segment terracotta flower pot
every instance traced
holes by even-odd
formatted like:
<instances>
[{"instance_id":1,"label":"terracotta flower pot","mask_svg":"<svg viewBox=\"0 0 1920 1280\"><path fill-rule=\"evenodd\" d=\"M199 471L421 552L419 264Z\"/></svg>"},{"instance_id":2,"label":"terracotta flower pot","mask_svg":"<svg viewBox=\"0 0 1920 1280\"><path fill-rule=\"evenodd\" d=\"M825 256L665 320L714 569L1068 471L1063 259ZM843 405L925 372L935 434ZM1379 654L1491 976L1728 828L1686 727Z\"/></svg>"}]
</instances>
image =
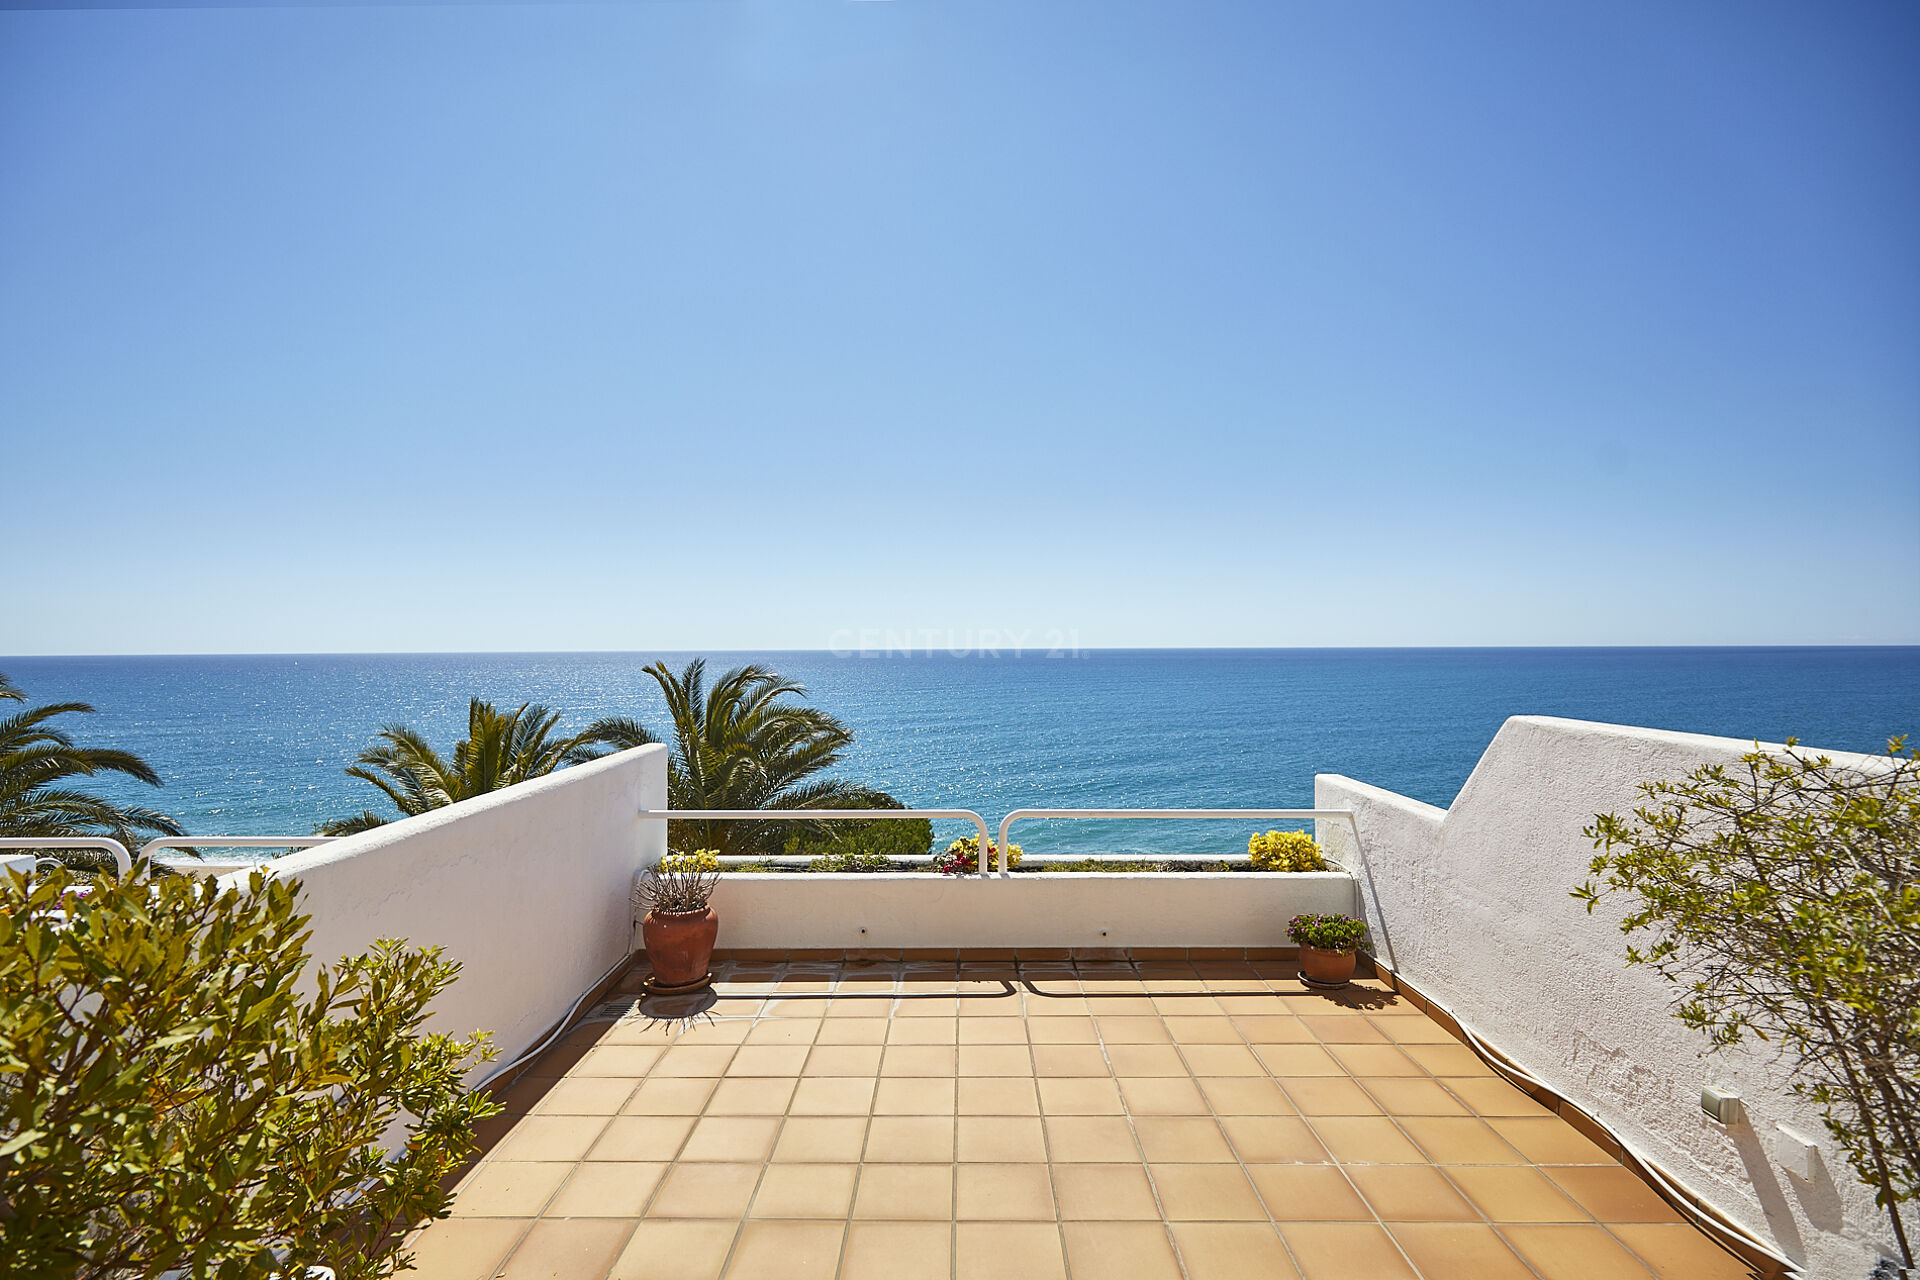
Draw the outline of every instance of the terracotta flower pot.
<instances>
[{"instance_id":1,"label":"terracotta flower pot","mask_svg":"<svg viewBox=\"0 0 1920 1280\"><path fill-rule=\"evenodd\" d=\"M642 921L643 944L657 984L666 987L690 986L707 977L718 927L718 917L710 906L698 912L664 914L650 910Z\"/></svg>"},{"instance_id":2,"label":"terracotta flower pot","mask_svg":"<svg viewBox=\"0 0 1920 1280\"><path fill-rule=\"evenodd\" d=\"M1302 976L1311 982L1329 986L1339 986L1348 983L1356 970L1357 954L1354 950L1334 951L1301 945L1299 955Z\"/></svg>"}]
</instances>

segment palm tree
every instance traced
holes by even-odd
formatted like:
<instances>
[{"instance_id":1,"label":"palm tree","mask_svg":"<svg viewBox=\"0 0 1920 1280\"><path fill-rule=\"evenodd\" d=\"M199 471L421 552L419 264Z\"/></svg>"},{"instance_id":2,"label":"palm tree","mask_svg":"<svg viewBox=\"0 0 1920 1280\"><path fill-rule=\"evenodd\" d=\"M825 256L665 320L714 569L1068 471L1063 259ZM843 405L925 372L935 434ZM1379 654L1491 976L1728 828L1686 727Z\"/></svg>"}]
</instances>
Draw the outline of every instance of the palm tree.
<instances>
[{"instance_id":1,"label":"palm tree","mask_svg":"<svg viewBox=\"0 0 1920 1280\"><path fill-rule=\"evenodd\" d=\"M419 732L401 724L387 724L378 735L379 742L363 751L345 772L368 782L383 792L403 817L416 815L550 773L561 767L593 757L591 734L559 736L554 733L561 714L531 702L504 713L486 701L470 699L468 736L455 744L450 760L438 754ZM392 818L368 810L320 826L318 832L325 835L350 835L385 824Z\"/></svg>"},{"instance_id":2,"label":"palm tree","mask_svg":"<svg viewBox=\"0 0 1920 1280\"><path fill-rule=\"evenodd\" d=\"M168 816L152 809L109 801L72 785L75 780L102 774L121 774L158 788L162 779L140 756L127 751L77 746L68 734L50 723L63 714L93 714L93 706L75 701L30 708L0 718L0 837L106 836L117 840L131 851L153 835L182 836L185 830ZM95 871L112 863L110 855L90 850L59 850L52 855L72 866ZM4 674L0 674L0 702L26 702L26 694Z\"/></svg>"},{"instance_id":3,"label":"palm tree","mask_svg":"<svg viewBox=\"0 0 1920 1280\"><path fill-rule=\"evenodd\" d=\"M840 779L815 777L836 764L854 736L846 725L824 711L792 701L806 696L804 687L756 664L729 670L707 690L704 660L695 659L677 674L659 662L645 669L664 693L673 725L668 775L668 804L673 809L767 809L898 808L900 804L885 793ZM670 824L670 846L676 850L711 849L723 855L776 852L794 821L677 822ZM616 750L660 742L645 726L627 717L610 717L594 722L582 736Z\"/></svg>"}]
</instances>

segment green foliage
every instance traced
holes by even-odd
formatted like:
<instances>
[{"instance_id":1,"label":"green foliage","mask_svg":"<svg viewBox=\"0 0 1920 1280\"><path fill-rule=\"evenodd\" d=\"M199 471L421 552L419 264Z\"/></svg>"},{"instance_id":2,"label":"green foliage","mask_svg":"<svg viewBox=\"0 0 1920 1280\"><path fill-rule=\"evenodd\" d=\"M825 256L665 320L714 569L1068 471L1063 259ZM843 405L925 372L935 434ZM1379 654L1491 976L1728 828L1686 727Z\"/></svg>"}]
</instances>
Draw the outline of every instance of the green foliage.
<instances>
[{"instance_id":1,"label":"green foliage","mask_svg":"<svg viewBox=\"0 0 1920 1280\"><path fill-rule=\"evenodd\" d=\"M780 851L787 856L807 856L842 860L849 863L848 869L885 869L874 865L876 861L903 860L926 857L932 845L932 823L924 819L896 819L821 823L818 829L802 829L788 833ZM898 802L886 797L890 803L865 805L874 808L899 808Z\"/></svg>"},{"instance_id":2,"label":"green foliage","mask_svg":"<svg viewBox=\"0 0 1920 1280\"><path fill-rule=\"evenodd\" d=\"M162 780L142 758L130 752L78 746L70 735L52 722L64 715L93 713L94 707L77 701L28 708L0 718L0 837L25 838L72 836L103 836L117 840L131 851L155 835L180 836L185 831L170 817L149 808L116 803L97 797L76 784L78 780L112 772L158 788ZM111 854L88 850L49 851L71 867L94 870L115 866ZM25 702L25 692L0 673L0 702Z\"/></svg>"},{"instance_id":3,"label":"green foliage","mask_svg":"<svg viewBox=\"0 0 1920 1280\"><path fill-rule=\"evenodd\" d=\"M695 659L677 674L660 662L646 668L666 697L672 724L667 800L673 809L751 809L895 808L901 806L887 794L840 779L817 777L837 763L854 736L848 727L828 713L801 703L806 688L756 664L728 670L708 689L704 661ZM669 821L668 842L672 849L709 847L727 855L776 854L794 830L823 830L822 824L777 819L766 821ZM637 720L610 716L591 725L584 736L614 751L662 741Z\"/></svg>"},{"instance_id":4,"label":"green foliage","mask_svg":"<svg viewBox=\"0 0 1920 1280\"><path fill-rule=\"evenodd\" d=\"M1289 927L1289 936L1297 945L1330 951L1344 952L1356 950L1366 939L1367 927L1364 922L1342 914L1305 914L1292 918Z\"/></svg>"},{"instance_id":5,"label":"green foliage","mask_svg":"<svg viewBox=\"0 0 1920 1280\"><path fill-rule=\"evenodd\" d=\"M1256 869L1264 871L1289 872L1317 871L1326 868L1323 855L1316 841L1306 832L1271 830L1263 834L1255 833L1248 840L1248 855Z\"/></svg>"},{"instance_id":6,"label":"green foliage","mask_svg":"<svg viewBox=\"0 0 1920 1280\"><path fill-rule=\"evenodd\" d=\"M428 1004L458 972L433 949L411 951L392 941L318 973L315 995L300 997L294 983L306 967L307 918L296 912L296 887L255 876L245 891L185 877L153 881L102 876L82 895L63 872L0 882L0 1274L61 1280L154 1277L175 1269L210 1280L260 1280L326 1264L344 1280L389 1276L406 1261L399 1233L447 1210L441 1182L471 1154L473 1124L500 1108L462 1085L465 1068L492 1055L481 1036L464 1040L422 1032ZM406 1144L390 1157L378 1140L403 1115Z\"/></svg>"},{"instance_id":7,"label":"green foliage","mask_svg":"<svg viewBox=\"0 0 1920 1280\"><path fill-rule=\"evenodd\" d=\"M599 739L591 730L566 737L555 732L561 715L535 703L504 713L486 701L470 699L468 736L456 742L450 759L440 755L418 731L397 723L383 727L377 744L364 750L345 772L378 788L403 817L413 816L553 772L558 768L590 758ZM369 809L358 814L320 826L320 834L341 836L371 829L392 820Z\"/></svg>"},{"instance_id":8,"label":"green foliage","mask_svg":"<svg viewBox=\"0 0 1920 1280\"><path fill-rule=\"evenodd\" d=\"M1026 873L1152 873L1180 874L1185 873L1213 873L1228 872L1233 869L1227 861L1207 862L1133 860L1085 858L1069 862L1051 863L1038 863L1025 869Z\"/></svg>"},{"instance_id":9,"label":"green foliage","mask_svg":"<svg viewBox=\"0 0 1920 1280\"><path fill-rule=\"evenodd\" d=\"M806 871L824 873L871 873L886 872L894 869L895 864L886 854L876 851L850 851L822 854L813 858L807 866Z\"/></svg>"},{"instance_id":10,"label":"green foliage","mask_svg":"<svg viewBox=\"0 0 1920 1280\"><path fill-rule=\"evenodd\" d=\"M977 874L980 869L980 838L976 835L953 840L942 854L936 855L933 861L933 869L940 874L955 876ZM1007 869L1011 870L1018 867L1023 857L1023 850L1020 845L1009 843L1006 852ZM990 871L998 871L997 851L994 842L988 841L986 845L987 866Z\"/></svg>"},{"instance_id":11,"label":"green foliage","mask_svg":"<svg viewBox=\"0 0 1920 1280\"><path fill-rule=\"evenodd\" d=\"M1920 1196L1920 762L1897 738L1886 755L1861 768L1790 749L1783 757L1754 750L1736 767L1706 766L1677 781L1645 785L1644 804L1628 817L1601 814L1586 831L1597 849L1589 881L1573 893L1592 909L1609 893L1626 893L1630 904L1620 927L1629 937L1627 963L1652 967L1677 988L1676 1015L1718 1051L1754 1038L1776 1045L1795 1066L1794 1092L1820 1106L1828 1129L1887 1214L1909 1267L1914 1260L1899 1206Z\"/></svg>"}]
</instances>

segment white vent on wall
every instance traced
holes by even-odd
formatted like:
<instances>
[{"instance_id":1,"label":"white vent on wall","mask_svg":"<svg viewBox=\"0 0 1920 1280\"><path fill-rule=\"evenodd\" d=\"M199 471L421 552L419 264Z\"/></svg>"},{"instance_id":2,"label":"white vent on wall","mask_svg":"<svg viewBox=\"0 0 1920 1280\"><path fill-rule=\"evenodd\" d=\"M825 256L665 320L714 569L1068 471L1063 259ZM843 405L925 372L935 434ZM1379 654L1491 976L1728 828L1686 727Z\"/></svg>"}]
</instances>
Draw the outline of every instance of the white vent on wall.
<instances>
[{"instance_id":1,"label":"white vent on wall","mask_svg":"<svg viewBox=\"0 0 1920 1280\"><path fill-rule=\"evenodd\" d=\"M1777 1125L1774 1145L1776 1162L1790 1174L1804 1181L1813 1181L1819 1168L1819 1148L1814 1140L1785 1125Z\"/></svg>"},{"instance_id":2,"label":"white vent on wall","mask_svg":"<svg viewBox=\"0 0 1920 1280\"><path fill-rule=\"evenodd\" d=\"M1721 1125L1733 1125L1741 1122L1745 1117L1739 1093L1729 1090L1706 1085L1701 1093L1701 1108L1710 1119Z\"/></svg>"}]
</instances>

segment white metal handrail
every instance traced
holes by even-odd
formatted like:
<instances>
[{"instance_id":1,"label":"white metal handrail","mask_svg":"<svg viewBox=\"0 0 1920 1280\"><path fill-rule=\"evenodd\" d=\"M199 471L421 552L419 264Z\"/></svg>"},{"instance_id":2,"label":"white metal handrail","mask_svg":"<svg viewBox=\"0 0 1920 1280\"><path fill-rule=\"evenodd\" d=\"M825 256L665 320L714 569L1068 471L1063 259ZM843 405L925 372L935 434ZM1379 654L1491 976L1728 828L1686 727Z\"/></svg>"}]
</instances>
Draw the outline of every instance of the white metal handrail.
<instances>
[{"instance_id":1,"label":"white metal handrail","mask_svg":"<svg viewBox=\"0 0 1920 1280\"><path fill-rule=\"evenodd\" d=\"M1023 808L1010 811L1001 822L995 856L997 873L1008 875L1006 850L1011 826L1016 820L1063 818L1244 820L1248 819L1345 820L1359 837L1357 818L1351 810L1275 808L1082 809L1078 808ZM977 826L982 847L988 847L991 838L984 818L968 809L907 809L839 810L802 809L784 810L712 809L698 810L639 810L640 818L666 820L773 820L798 817L817 819L895 819L928 818L971 821ZM984 858L979 873L988 874Z\"/></svg>"},{"instance_id":2,"label":"white metal handrail","mask_svg":"<svg viewBox=\"0 0 1920 1280\"><path fill-rule=\"evenodd\" d=\"M140 846L137 856L141 861L151 861L156 851L205 847L228 848L307 848L331 842L343 837L323 836L186 836L155 838ZM121 876L131 873L136 857L119 840L103 837L63 836L65 837L0 838L0 848L51 849L92 848L113 853Z\"/></svg>"},{"instance_id":3,"label":"white metal handrail","mask_svg":"<svg viewBox=\"0 0 1920 1280\"><path fill-rule=\"evenodd\" d=\"M29 849L65 849L90 848L111 852L115 857L120 876L127 876L132 868L132 858L125 846L116 840L104 837L67 836L63 837L20 837L0 838L0 848Z\"/></svg>"},{"instance_id":4,"label":"white metal handrail","mask_svg":"<svg viewBox=\"0 0 1920 1280\"><path fill-rule=\"evenodd\" d=\"M157 838L144 844L140 851L142 857L151 857L154 851L170 849L192 849L200 847L227 848L281 848L298 849L319 846L345 837L333 836L187 836Z\"/></svg>"},{"instance_id":5,"label":"white metal handrail","mask_svg":"<svg viewBox=\"0 0 1920 1280\"><path fill-rule=\"evenodd\" d=\"M327 836L189 836L160 838L143 845L140 852L142 857L151 860L156 853L172 849L194 850L201 847L220 848L242 848L302 849L329 843L345 837ZM200 876L216 876L255 864L239 863L174 864L173 870Z\"/></svg>"},{"instance_id":6,"label":"white metal handrail","mask_svg":"<svg viewBox=\"0 0 1920 1280\"><path fill-rule=\"evenodd\" d=\"M1000 837L996 853L997 869L1001 875L1007 874L1006 853L1010 829L1015 820L1061 818L1134 819L1297 819L1344 819L1351 825L1358 840L1357 819L1352 811L1289 808L1095 809L1041 808L1024 808L1011 811L1003 819L999 828Z\"/></svg>"},{"instance_id":7,"label":"white metal handrail","mask_svg":"<svg viewBox=\"0 0 1920 1280\"><path fill-rule=\"evenodd\" d=\"M982 849L990 845L990 835L986 820L979 814L969 809L794 809L772 810L728 809L692 809L646 810L639 810L639 818L646 819L705 821L788 820L799 818L814 820L856 820L937 819L970 821L977 827Z\"/></svg>"}]
</instances>

